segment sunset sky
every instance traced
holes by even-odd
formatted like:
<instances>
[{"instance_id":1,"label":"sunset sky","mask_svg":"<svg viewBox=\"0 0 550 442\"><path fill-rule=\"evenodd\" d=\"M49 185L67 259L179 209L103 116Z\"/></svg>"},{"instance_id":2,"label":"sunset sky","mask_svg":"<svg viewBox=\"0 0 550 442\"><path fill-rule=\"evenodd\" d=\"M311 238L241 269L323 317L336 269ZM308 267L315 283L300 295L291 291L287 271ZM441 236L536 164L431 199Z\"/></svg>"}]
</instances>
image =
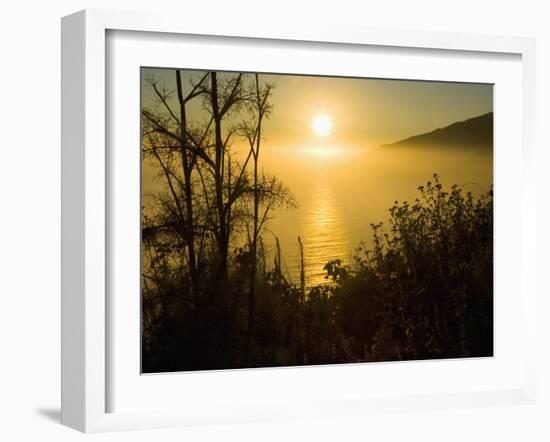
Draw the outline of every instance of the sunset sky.
<instances>
[{"instance_id":1,"label":"sunset sky","mask_svg":"<svg viewBox=\"0 0 550 442\"><path fill-rule=\"evenodd\" d=\"M370 148L400 140L407 137L492 111L493 105L493 85L415 81L391 80L260 74L260 80L276 85L271 98L273 112L263 128L263 135L268 146L303 147L321 142L328 146L337 146L341 148ZM169 89L175 89L175 71L171 69L143 69L143 77L153 76ZM330 133L324 137L319 137L312 128L312 122L318 114L327 116L331 123ZM152 103L151 90L142 82L143 105L147 107ZM201 72L183 71L183 80L199 76ZM200 113L200 104L197 99L189 107L190 112Z\"/></svg>"}]
</instances>

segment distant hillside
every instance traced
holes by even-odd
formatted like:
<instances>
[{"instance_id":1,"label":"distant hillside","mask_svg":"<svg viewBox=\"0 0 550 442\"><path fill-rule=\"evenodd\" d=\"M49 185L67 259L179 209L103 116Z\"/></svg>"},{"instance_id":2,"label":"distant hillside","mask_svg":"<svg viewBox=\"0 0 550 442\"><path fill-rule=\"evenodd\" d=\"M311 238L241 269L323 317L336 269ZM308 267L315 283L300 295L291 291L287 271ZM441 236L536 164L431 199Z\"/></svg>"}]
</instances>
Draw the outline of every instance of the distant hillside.
<instances>
[{"instance_id":1,"label":"distant hillside","mask_svg":"<svg viewBox=\"0 0 550 442\"><path fill-rule=\"evenodd\" d=\"M394 143L382 145L381 147L403 147L408 146L429 147L446 146L469 147L492 147L493 143L493 113L492 112L463 121L454 123L446 127L437 129L430 132L410 137Z\"/></svg>"}]
</instances>

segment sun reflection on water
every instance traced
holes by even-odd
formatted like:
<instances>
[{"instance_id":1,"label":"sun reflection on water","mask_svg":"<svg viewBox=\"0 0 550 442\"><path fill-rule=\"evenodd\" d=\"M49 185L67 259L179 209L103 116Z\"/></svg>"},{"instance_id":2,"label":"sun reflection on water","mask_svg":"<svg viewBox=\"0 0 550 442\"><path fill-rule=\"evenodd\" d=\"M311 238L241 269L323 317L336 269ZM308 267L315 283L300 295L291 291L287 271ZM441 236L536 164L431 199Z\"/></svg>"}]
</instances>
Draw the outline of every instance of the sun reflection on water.
<instances>
[{"instance_id":1,"label":"sun reflection on water","mask_svg":"<svg viewBox=\"0 0 550 442\"><path fill-rule=\"evenodd\" d=\"M304 225L305 235L303 239L304 245L304 253L306 284L309 287L328 282L324 277L326 273L323 268L328 261L338 259L345 260L348 248L347 237L342 227L342 214L338 208L333 189L327 186L318 186L313 192L310 205L304 215Z\"/></svg>"}]
</instances>

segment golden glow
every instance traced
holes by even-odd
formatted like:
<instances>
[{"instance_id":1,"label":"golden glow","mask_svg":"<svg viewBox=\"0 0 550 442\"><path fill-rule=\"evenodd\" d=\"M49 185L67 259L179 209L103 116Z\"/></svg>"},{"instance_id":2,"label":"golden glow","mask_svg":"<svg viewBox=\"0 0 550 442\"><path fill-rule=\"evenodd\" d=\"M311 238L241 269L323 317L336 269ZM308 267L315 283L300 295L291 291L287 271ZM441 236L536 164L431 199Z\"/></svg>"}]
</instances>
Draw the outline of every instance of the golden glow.
<instances>
[{"instance_id":1,"label":"golden glow","mask_svg":"<svg viewBox=\"0 0 550 442\"><path fill-rule=\"evenodd\" d=\"M328 115L324 114L318 114L313 118L312 123L312 128L315 134L320 137L325 137L329 135L333 127L331 119Z\"/></svg>"},{"instance_id":2,"label":"golden glow","mask_svg":"<svg viewBox=\"0 0 550 442\"><path fill-rule=\"evenodd\" d=\"M337 146L311 146L298 149L296 151L299 155L320 160L347 160L359 155L363 152L359 149L341 147Z\"/></svg>"},{"instance_id":3,"label":"golden glow","mask_svg":"<svg viewBox=\"0 0 550 442\"><path fill-rule=\"evenodd\" d=\"M329 159L337 157L342 153L338 149L334 148L326 147L312 147L305 150L308 155L321 159Z\"/></svg>"}]
</instances>

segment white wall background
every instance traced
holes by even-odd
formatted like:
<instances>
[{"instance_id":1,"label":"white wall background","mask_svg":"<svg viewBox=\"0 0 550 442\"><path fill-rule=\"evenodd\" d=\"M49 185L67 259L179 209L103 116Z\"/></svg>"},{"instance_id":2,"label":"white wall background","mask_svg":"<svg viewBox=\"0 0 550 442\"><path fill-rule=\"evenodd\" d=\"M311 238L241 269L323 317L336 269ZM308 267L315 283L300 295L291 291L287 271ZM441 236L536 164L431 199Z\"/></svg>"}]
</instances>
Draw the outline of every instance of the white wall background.
<instances>
[{"instance_id":1,"label":"white wall background","mask_svg":"<svg viewBox=\"0 0 550 442\"><path fill-rule=\"evenodd\" d=\"M544 227L550 225L550 212L546 206L550 189L547 169L550 158L545 130L550 122L550 25L550 15L545 1L527 0L506 2L494 0L427 0L353 1L243 0L198 2L157 0L153 2L140 0L60 0L54 1L20 0L3 3L0 13L0 237L0 441L49 440L64 441L83 440L86 436L59 425L60 389L60 36L60 17L83 8L111 8L133 10L164 10L181 14L182 21L191 20L194 14L239 15L255 20L299 20L346 23L377 27L535 36L538 44L538 126L539 130L537 163L539 202L539 246L538 253L540 305L539 338L540 399L537 405L531 406L431 412L303 422L294 422L94 435L94 440L109 441L182 440L205 441L232 440L320 440L345 439L455 441L463 440L534 441L550 440L548 420L550 413L550 328L545 320L550 304L542 293L550 294L550 284L545 280L549 234Z\"/></svg>"}]
</instances>

